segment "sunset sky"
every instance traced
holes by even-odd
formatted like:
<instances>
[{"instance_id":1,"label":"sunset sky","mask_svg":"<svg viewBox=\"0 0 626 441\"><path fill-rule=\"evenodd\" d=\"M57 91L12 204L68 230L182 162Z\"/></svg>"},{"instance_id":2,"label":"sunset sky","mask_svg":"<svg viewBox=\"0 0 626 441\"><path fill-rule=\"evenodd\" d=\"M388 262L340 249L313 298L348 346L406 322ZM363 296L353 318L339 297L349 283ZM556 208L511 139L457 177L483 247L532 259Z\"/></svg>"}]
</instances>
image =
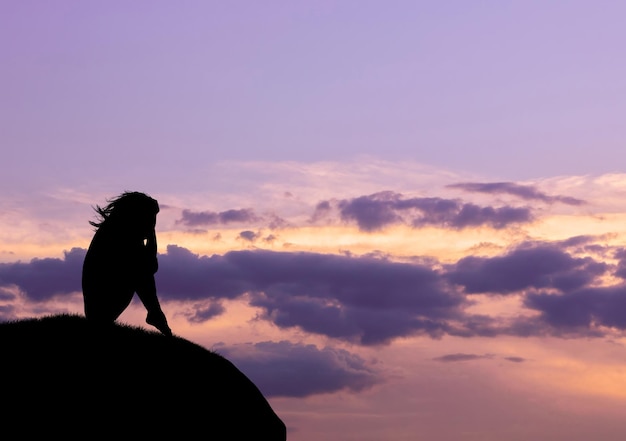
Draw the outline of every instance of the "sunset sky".
<instances>
[{"instance_id":1,"label":"sunset sky","mask_svg":"<svg viewBox=\"0 0 626 441\"><path fill-rule=\"evenodd\" d=\"M626 3L617 1L129 1L5 1L0 8L0 321L65 312L82 313L81 266L93 233L94 207L126 190L146 192L159 201L157 290L174 333L223 354L256 383L287 426L289 441L430 441L623 440L626 429L626 37ZM145 309L137 301L119 318L123 322L145 327Z\"/></svg>"}]
</instances>

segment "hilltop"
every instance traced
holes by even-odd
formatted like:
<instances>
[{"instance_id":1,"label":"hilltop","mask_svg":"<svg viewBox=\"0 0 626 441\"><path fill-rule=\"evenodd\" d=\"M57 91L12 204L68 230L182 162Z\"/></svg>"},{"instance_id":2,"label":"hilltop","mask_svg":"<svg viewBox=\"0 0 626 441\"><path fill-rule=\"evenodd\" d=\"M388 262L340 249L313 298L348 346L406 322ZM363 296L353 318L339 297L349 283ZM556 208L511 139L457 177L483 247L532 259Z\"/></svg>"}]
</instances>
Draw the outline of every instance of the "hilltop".
<instances>
[{"instance_id":1,"label":"hilltop","mask_svg":"<svg viewBox=\"0 0 626 441\"><path fill-rule=\"evenodd\" d=\"M0 371L4 385L1 410L4 433L22 433L25 438L34 437L92 438L104 436L145 439L181 439L240 440L255 439L283 441L287 438L285 427L256 386L230 362L220 355L179 337L169 337L137 327L115 324L105 329L93 329L84 317L75 315L58 315L35 319L28 319L0 324Z\"/></svg>"}]
</instances>

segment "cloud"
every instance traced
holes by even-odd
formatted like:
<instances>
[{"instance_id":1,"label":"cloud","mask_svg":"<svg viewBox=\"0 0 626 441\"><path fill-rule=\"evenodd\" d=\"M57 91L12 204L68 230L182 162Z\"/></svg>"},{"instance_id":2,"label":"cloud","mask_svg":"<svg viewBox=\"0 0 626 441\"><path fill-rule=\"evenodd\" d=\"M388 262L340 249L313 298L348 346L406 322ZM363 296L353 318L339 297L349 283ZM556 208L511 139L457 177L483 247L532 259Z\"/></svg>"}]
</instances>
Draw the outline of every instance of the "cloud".
<instances>
[{"instance_id":1,"label":"cloud","mask_svg":"<svg viewBox=\"0 0 626 441\"><path fill-rule=\"evenodd\" d=\"M525 297L525 306L541 312L541 319L555 329L559 330L568 331L578 328L584 333L588 331L594 332L598 326L609 327L626 330L626 284L612 286L598 287L587 287L563 294L552 294L544 292L530 293Z\"/></svg>"},{"instance_id":2,"label":"cloud","mask_svg":"<svg viewBox=\"0 0 626 441\"><path fill-rule=\"evenodd\" d=\"M413 224L417 226L429 225L437 225L450 226L456 229L460 229L485 225L497 229L507 228L510 225L532 222L533 218L530 208L524 207L513 207L509 206L497 207L492 207L488 206L484 207L469 203L459 204L458 210L442 223L436 222L432 222L427 218L417 219Z\"/></svg>"},{"instance_id":3,"label":"cloud","mask_svg":"<svg viewBox=\"0 0 626 441\"><path fill-rule=\"evenodd\" d=\"M361 230L370 232L382 229L389 225L400 223L406 223L414 227L436 226L445 228L460 229L479 226L487 226L497 229L505 228L510 225L531 222L533 218L530 208L524 207L517 207L505 206L500 207L480 206L469 203L464 203L458 200L435 197L411 198L404 198L402 194L386 191L356 198L340 200L336 204L342 221L355 221ZM317 206L311 220L316 220L326 215L330 209L330 201L322 201Z\"/></svg>"},{"instance_id":4,"label":"cloud","mask_svg":"<svg viewBox=\"0 0 626 441\"><path fill-rule=\"evenodd\" d=\"M560 244L564 247L577 247L586 245L598 238L597 236L589 235L579 235L577 236L571 237L564 240L560 241Z\"/></svg>"},{"instance_id":5,"label":"cloud","mask_svg":"<svg viewBox=\"0 0 626 441\"><path fill-rule=\"evenodd\" d=\"M348 200L343 200L338 203L342 220L352 220L356 221L360 229L366 231L371 231L378 230L390 224L396 223L402 219L397 212L397 207L400 195L392 192L383 192L367 196L363 196Z\"/></svg>"},{"instance_id":6,"label":"cloud","mask_svg":"<svg viewBox=\"0 0 626 441\"><path fill-rule=\"evenodd\" d=\"M245 231L240 232L238 237L242 239L250 242L254 242L259 236L259 234L254 232L254 231L249 230L245 230Z\"/></svg>"},{"instance_id":7,"label":"cloud","mask_svg":"<svg viewBox=\"0 0 626 441\"><path fill-rule=\"evenodd\" d=\"M522 363L526 361L526 359L522 357L514 356L509 356L507 357L503 357L504 360L515 363Z\"/></svg>"},{"instance_id":8,"label":"cloud","mask_svg":"<svg viewBox=\"0 0 626 441\"><path fill-rule=\"evenodd\" d=\"M254 222L259 220L252 209L232 209L220 212L207 211L197 212L196 212L187 209L183 210L181 219L177 220L175 224L182 224L189 227L209 226L210 225L235 223Z\"/></svg>"},{"instance_id":9,"label":"cloud","mask_svg":"<svg viewBox=\"0 0 626 441\"><path fill-rule=\"evenodd\" d=\"M270 244L274 243L278 238L277 236L273 234L270 234L264 238L263 241Z\"/></svg>"},{"instance_id":10,"label":"cloud","mask_svg":"<svg viewBox=\"0 0 626 441\"><path fill-rule=\"evenodd\" d=\"M508 294L521 291L530 288L542 289L549 288L555 288L562 291L569 291L587 285L608 270L608 265L602 262L597 262L590 257L576 258L561 249L558 245L550 244L540 244L538 245L523 245L504 255L493 257L478 257L470 256L463 258L453 265L449 266L446 276L451 282L463 287L466 293L474 294L479 293Z\"/></svg>"},{"instance_id":11,"label":"cloud","mask_svg":"<svg viewBox=\"0 0 626 441\"><path fill-rule=\"evenodd\" d=\"M220 256L198 256L183 248L170 245L166 254L160 256L160 269L156 276L161 297L173 300L189 300L233 298L249 293L251 305L264 309L263 317L281 327L299 327L309 332L366 344L384 343L398 336L422 333L434 336L440 335L446 329L446 319L459 314L465 298L453 290L448 290L440 274L426 265L399 263L373 257L355 257L299 252L294 253L259 250L232 251Z\"/></svg>"},{"instance_id":12,"label":"cloud","mask_svg":"<svg viewBox=\"0 0 626 441\"><path fill-rule=\"evenodd\" d=\"M264 216L258 216L252 208L244 209L231 209L220 212L208 211L204 211L196 212L185 208L182 212L182 217L174 222L177 225L183 225L190 228L195 228L219 225L266 222L268 228L274 230L288 227L291 223L274 213L269 213Z\"/></svg>"},{"instance_id":13,"label":"cloud","mask_svg":"<svg viewBox=\"0 0 626 441\"><path fill-rule=\"evenodd\" d=\"M54 258L33 259L29 262L4 263L0 264L0 286L17 285L22 289L27 299L33 301L45 301L56 295L65 294L82 290L81 285L81 278L83 261L86 253L85 249L73 248L69 251L64 251L64 259Z\"/></svg>"},{"instance_id":14,"label":"cloud","mask_svg":"<svg viewBox=\"0 0 626 441\"><path fill-rule=\"evenodd\" d=\"M447 185L448 188L461 189L469 192L473 192L493 194L507 194L518 197L524 200L540 201L548 203L554 203L556 202L576 206L587 204L584 200L566 196L550 196L539 190L534 186L522 185L511 182L496 182L494 183L460 183Z\"/></svg>"},{"instance_id":15,"label":"cloud","mask_svg":"<svg viewBox=\"0 0 626 441\"><path fill-rule=\"evenodd\" d=\"M626 249L622 248L618 248L618 249L614 251L614 257L619 260L615 274L616 276L626 280Z\"/></svg>"},{"instance_id":16,"label":"cloud","mask_svg":"<svg viewBox=\"0 0 626 441\"><path fill-rule=\"evenodd\" d=\"M9 301L14 300L16 296L14 292L6 287L0 286L0 301Z\"/></svg>"},{"instance_id":17,"label":"cloud","mask_svg":"<svg viewBox=\"0 0 626 441\"><path fill-rule=\"evenodd\" d=\"M185 248L174 245L168 245L166 254L159 254L159 270L155 275L159 296L166 300L195 301L209 299L235 298L250 290L251 286L241 274L241 269L234 265L224 256L219 255L207 256L199 256Z\"/></svg>"},{"instance_id":18,"label":"cloud","mask_svg":"<svg viewBox=\"0 0 626 441\"><path fill-rule=\"evenodd\" d=\"M470 361L484 359L492 359L496 356L493 354L484 354L480 355L476 354L455 353L453 354L449 354L438 357L433 358L434 361L445 363L450 363ZM509 356L501 358L505 360L514 363L521 363L527 360L523 359L525 358L514 356Z\"/></svg>"},{"instance_id":19,"label":"cloud","mask_svg":"<svg viewBox=\"0 0 626 441\"><path fill-rule=\"evenodd\" d=\"M481 359L493 358L493 355L487 354L482 355L459 353L449 354L439 357L433 358L433 360L446 363L467 361Z\"/></svg>"},{"instance_id":20,"label":"cloud","mask_svg":"<svg viewBox=\"0 0 626 441\"><path fill-rule=\"evenodd\" d=\"M188 321L195 323L202 323L207 321L224 313L225 309L223 305L218 301L208 302L208 304L195 304L189 313L184 313Z\"/></svg>"},{"instance_id":21,"label":"cloud","mask_svg":"<svg viewBox=\"0 0 626 441\"><path fill-rule=\"evenodd\" d=\"M275 342L267 341L254 344L246 344L229 347L216 347L217 351L226 356L259 387L265 396L304 397L316 394L336 392L342 390L357 392L367 389L382 381L381 375L364 359L345 350L328 347L320 349L313 345L295 344L287 341Z\"/></svg>"},{"instance_id":22,"label":"cloud","mask_svg":"<svg viewBox=\"0 0 626 441\"><path fill-rule=\"evenodd\" d=\"M307 332L362 345L386 344L400 337L422 335L437 338L447 334L463 337L509 335L522 336L571 333L574 327L584 334L598 334L598 326L625 329L626 295L624 285L598 286L602 276L616 267L587 257L576 257L568 253L566 244L576 245L587 240L577 239L551 243L539 242L524 243L504 254L492 257L465 257L453 264L443 265L432 259L415 260L410 263L394 261L382 253L359 256L323 254L307 252L279 252L259 249L231 251L222 255L200 256L183 247L168 245L166 253L159 254L159 270L155 275L161 300L187 302L191 305L186 317L191 322L203 322L223 313L222 299L246 298L250 305L260 309L259 318L270 321L280 328L298 328ZM0 263L0 297L5 309L10 307L16 292L27 301L41 302L63 294L79 292L84 249L76 248L64 253L64 258L34 259L27 263ZM522 300L524 307L540 313L534 316L502 317L469 313L472 294L518 294ZM621 276L623 267L620 263L615 271ZM624 252L617 250L614 256L623 258Z\"/></svg>"}]
</instances>

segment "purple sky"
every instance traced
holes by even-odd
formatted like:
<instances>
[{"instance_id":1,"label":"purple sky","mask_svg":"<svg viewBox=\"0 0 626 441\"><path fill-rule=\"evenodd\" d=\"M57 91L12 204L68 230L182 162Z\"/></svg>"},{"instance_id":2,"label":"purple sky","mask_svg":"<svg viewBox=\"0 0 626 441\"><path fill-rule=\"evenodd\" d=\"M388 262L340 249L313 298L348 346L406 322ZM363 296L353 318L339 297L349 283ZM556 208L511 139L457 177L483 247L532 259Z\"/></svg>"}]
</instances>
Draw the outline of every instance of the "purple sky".
<instances>
[{"instance_id":1,"label":"purple sky","mask_svg":"<svg viewBox=\"0 0 626 441\"><path fill-rule=\"evenodd\" d=\"M340 440L526 441L530 439L618 441L626 431L626 376L624 372L626 336L626 147L625 3L613 1L108 1L104 2L7 0L0 9L0 321L55 312L81 312L80 267L91 236L92 207L125 190L145 191L160 200L158 290L175 333L226 355L258 384L289 428L289 441ZM134 303L121 319L142 326L145 312Z\"/></svg>"},{"instance_id":2,"label":"purple sky","mask_svg":"<svg viewBox=\"0 0 626 441\"><path fill-rule=\"evenodd\" d=\"M626 6L618 2L561 1L465 2L379 1L251 2L151 2L7 1L1 5L0 48L3 69L0 73L2 155L2 186L58 183L75 184L116 174L122 179L158 180L164 172L178 174L176 185L185 185L206 164L221 160L287 160L306 161L345 160L364 153L392 160L411 160L457 170L470 170L498 178L523 179L553 175L617 172L626 155L620 145L626 132L620 116L626 112L626 62L621 51L626 35L622 21Z\"/></svg>"}]
</instances>

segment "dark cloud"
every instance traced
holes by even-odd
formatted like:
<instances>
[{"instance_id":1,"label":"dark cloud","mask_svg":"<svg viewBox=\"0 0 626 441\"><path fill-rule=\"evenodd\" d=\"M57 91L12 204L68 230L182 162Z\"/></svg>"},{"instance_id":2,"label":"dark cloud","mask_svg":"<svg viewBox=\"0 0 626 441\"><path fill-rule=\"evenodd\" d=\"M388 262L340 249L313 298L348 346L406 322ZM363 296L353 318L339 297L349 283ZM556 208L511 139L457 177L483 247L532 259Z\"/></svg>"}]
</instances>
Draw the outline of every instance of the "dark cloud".
<instances>
[{"instance_id":1,"label":"dark cloud","mask_svg":"<svg viewBox=\"0 0 626 441\"><path fill-rule=\"evenodd\" d=\"M483 225L498 229L506 228L510 225L527 223L533 220L530 208L524 207L517 207L505 206L496 208L488 206L484 207L469 203L459 204L459 210L442 223L430 222L429 219L418 219L413 223L418 226L426 225L430 224L448 226L458 229L481 226Z\"/></svg>"},{"instance_id":2,"label":"dark cloud","mask_svg":"<svg viewBox=\"0 0 626 441\"><path fill-rule=\"evenodd\" d=\"M385 344L399 337L422 335L438 338L444 335L493 337L501 334L523 336L570 333L575 328L586 335L597 334L598 325L623 329L626 325L626 297L624 286L598 287L599 278L615 267L588 257L576 257L569 253L564 241L552 243L526 243L504 254L493 257L465 257L454 264L442 265L434 259L416 259L410 263L394 261L381 252L362 256L255 250L232 251L222 255L200 256L175 245L168 245L166 253L159 255L159 271L155 274L161 300L189 302L192 306L187 318L191 321L205 321L225 312L220 300L244 297L251 305L260 308L259 318L267 320L282 328L296 327L304 331L363 345ZM54 296L80 291L80 278L85 250L74 248L61 258L34 259L27 263L0 263L0 299L7 304L14 302L15 285L29 301L45 301ZM527 308L537 311L538 315L507 318L470 314L466 308L472 302L465 296L479 293L494 294L519 293ZM615 274L624 277L621 261ZM625 258L626 253L619 250L613 256ZM570 240L570 244L577 245L579 240Z\"/></svg>"},{"instance_id":3,"label":"dark cloud","mask_svg":"<svg viewBox=\"0 0 626 441\"><path fill-rule=\"evenodd\" d=\"M564 247L578 247L583 246L588 244L597 238L596 236L588 235L579 235L561 241L558 243Z\"/></svg>"},{"instance_id":4,"label":"dark cloud","mask_svg":"<svg viewBox=\"0 0 626 441\"><path fill-rule=\"evenodd\" d=\"M72 248L69 252L65 250L63 259L53 258L33 259L27 263L18 262L14 263L0 263L0 286L17 285L22 289L29 300L36 301L45 301L56 295L79 291L81 291L81 278L83 261L87 250L79 248Z\"/></svg>"},{"instance_id":5,"label":"dark cloud","mask_svg":"<svg viewBox=\"0 0 626 441\"><path fill-rule=\"evenodd\" d=\"M226 311L224 307L220 302L209 302L209 305L196 305L191 313L185 315L189 321L195 323L202 323L222 314Z\"/></svg>"},{"instance_id":6,"label":"dark cloud","mask_svg":"<svg viewBox=\"0 0 626 441\"><path fill-rule=\"evenodd\" d=\"M626 285L616 285L618 286L594 287L587 287L563 294L551 294L543 292L529 293L525 299L525 306L541 312L541 318L548 324L556 329L561 329L565 331L577 328L585 330L593 330L598 326L612 327L622 330L626 329Z\"/></svg>"},{"instance_id":7,"label":"dark cloud","mask_svg":"<svg viewBox=\"0 0 626 441\"><path fill-rule=\"evenodd\" d=\"M539 190L534 186L522 185L511 182L497 182L493 183L461 183L448 185L447 187L464 190L470 192L475 192L493 194L507 194L518 197L524 200L542 201L548 203L562 203L577 206L585 204L585 201L571 197L565 196L551 196Z\"/></svg>"},{"instance_id":8,"label":"dark cloud","mask_svg":"<svg viewBox=\"0 0 626 441\"><path fill-rule=\"evenodd\" d=\"M241 269L234 265L224 256L219 255L207 256L200 256L191 252L185 248L174 245L168 245L166 254L159 254L159 270L155 275L160 297L166 300L191 300L195 301L207 299L235 298L250 290L251 286L244 276L242 278Z\"/></svg>"},{"instance_id":9,"label":"dark cloud","mask_svg":"<svg viewBox=\"0 0 626 441\"><path fill-rule=\"evenodd\" d=\"M596 243L600 241L606 241L609 235L579 235L564 240L552 242L553 244L574 253L590 254L594 254L604 259L610 259L614 257L615 247L604 244Z\"/></svg>"},{"instance_id":10,"label":"dark cloud","mask_svg":"<svg viewBox=\"0 0 626 441\"><path fill-rule=\"evenodd\" d=\"M515 363L521 363L526 361L526 359L521 357L514 356L510 356L508 357L504 357L503 356L504 360L509 361Z\"/></svg>"},{"instance_id":11,"label":"dark cloud","mask_svg":"<svg viewBox=\"0 0 626 441\"><path fill-rule=\"evenodd\" d=\"M626 248L621 248L621 247L614 250L613 257L617 259L622 259L622 260L626 259Z\"/></svg>"},{"instance_id":12,"label":"dark cloud","mask_svg":"<svg viewBox=\"0 0 626 441\"><path fill-rule=\"evenodd\" d=\"M449 354L442 356L434 358L433 360L446 363L453 362L458 362L474 360L480 359L493 358L493 356L489 354L480 355L474 354L456 353L454 354Z\"/></svg>"},{"instance_id":13,"label":"dark cloud","mask_svg":"<svg viewBox=\"0 0 626 441\"><path fill-rule=\"evenodd\" d=\"M470 256L462 259L448 268L447 277L450 281L463 287L466 293L484 293L507 294L531 288L539 289L548 288L554 288L563 291L570 291L589 284L595 279L607 271L608 265L588 257L576 259L556 245L548 244L527 247L522 246L502 256L490 257L478 257Z\"/></svg>"},{"instance_id":14,"label":"dark cloud","mask_svg":"<svg viewBox=\"0 0 626 441\"><path fill-rule=\"evenodd\" d=\"M273 321L277 326L285 328L297 326L309 332L367 345L385 344L398 337L423 334L436 338L443 336L447 330L448 326L445 318L441 317L436 318L420 315L413 311L404 311L400 309L379 309L336 305L329 305L326 300L301 297L291 299L271 297L262 293L256 296L250 304L261 307L267 311L263 318Z\"/></svg>"},{"instance_id":15,"label":"dark cloud","mask_svg":"<svg viewBox=\"0 0 626 441\"><path fill-rule=\"evenodd\" d=\"M505 206L501 207L483 207L469 203L463 203L459 200L445 199L434 197L405 199L401 194L388 191L341 201L337 204L342 221L355 221L362 231L376 231L395 223L407 223L415 227L434 226L457 229L481 226L487 226L498 229L514 224L526 223L532 221L533 217L529 208ZM321 214L326 213L330 205L330 201L322 201L317 207L312 219L320 218Z\"/></svg>"},{"instance_id":16,"label":"dark cloud","mask_svg":"<svg viewBox=\"0 0 626 441\"><path fill-rule=\"evenodd\" d=\"M492 354L483 354L481 355L477 354L455 353L453 354L449 354L438 357L433 358L433 360L438 362L449 363L470 361L484 359L494 359L496 355ZM515 363L521 363L525 361L525 359L521 357L513 356L508 356L506 357L502 357L504 360Z\"/></svg>"},{"instance_id":17,"label":"dark cloud","mask_svg":"<svg viewBox=\"0 0 626 441\"><path fill-rule=\"evenodd\" d=\"M226 356L259 387L265 396L302 397L323 393L329 393L345 390L358 392L371 387L382 380L381 376L371 365L358 355L343 350L328 347L320 349L313 345L295 344L287 341L269 342L241 345L233 347L217 347L217 351Z\"/></svg>"},{"instance_id":18,"label":"dark cloud","mask_svg":"<svg viewBox=\"0 0 626 441\"><path fill-rule=\"evenodd\" d=\"M308 253L275 252L263 250L232 251L222 256L200 257L183 248L169 245L167 254L159 256L160 269L156 277L161 294L165 299L194 300L210 298L233 298L249 292L252 305L263 308L265 318L282 327L297 326L307 331L366 344L386 342L395 337L419 333L424 333L435 336L440 335L446 329L446 318L457 316L464 301L463 296L447 288L440 274L428 266L393 262L372 257L354 257Z\"/></svg>"},{"instance_id":19,"label":"dark cloud","mask_svg":"<svg viewBox=\"0 0 626 441\"><path fill-rule=\"evenodd\" d=\"M400 195L392 192L383 192L367 196L363 196L348 200L343 200L338 203L342 220L352 220L356 221L360 229L366 231L371 231L378 230L390 224L398 222L402 218L396 213L397 205Z\"/></svg>"},{"instance_id":20,"label":"dark cloud","mask_svg":"<svg viewBox=\"0 0 626 441\"><path fill-rule=\"evenodd\" d=\"M247 241L252 242L256 240L259 236L259 234L249 230L246 230L239 233L239 238L243 239Z\"/></svg>"},{"instance_id":21,"label":"dark cloud","mask_svg":"<svg viewBox=\"0 0 626 441\"><path fill-rule=\"evenodd\" d=\"M266 286L257 291L252 303L265 309L268 317L280 326L299 326L308 331L326 334L334 337L359 340L363 343L377 343L399 336L415 332L438 333L444 326L442 319L453 314L463 301L462 297L446 291L438 274L426 266L403 264L376 259L302 253L250 254L233 255L245 267L262 267ZM270 275L274 276L272 282L266 278Z\"/></svg>"},{"instance_id":22,"label":"dark cloud","mask_svg":"<svg viewBox=\"0 0 626 441\"><path fill-rule=\"evenodd\" d=\"M618 248L620 249L615 250L613 254L614 258L619 259L619 260L615 274L616 276L626 280L626 249L622 248Z\"/></svg>"},{"instance_id":23,"label":"dark cloud","mask_svg":"<svg viewBox=\"0 0 626 441\"><path fill-rule=\"evenodd\" d=\"M177 224L182 224L189 227L207 226L211 225L235 223L254 222L259 220L252 209L232 209L220 212L207 211L197 212L196 212L187 209L183 210L181 219L176 221Z\"/></svg>"}]
</instances>

